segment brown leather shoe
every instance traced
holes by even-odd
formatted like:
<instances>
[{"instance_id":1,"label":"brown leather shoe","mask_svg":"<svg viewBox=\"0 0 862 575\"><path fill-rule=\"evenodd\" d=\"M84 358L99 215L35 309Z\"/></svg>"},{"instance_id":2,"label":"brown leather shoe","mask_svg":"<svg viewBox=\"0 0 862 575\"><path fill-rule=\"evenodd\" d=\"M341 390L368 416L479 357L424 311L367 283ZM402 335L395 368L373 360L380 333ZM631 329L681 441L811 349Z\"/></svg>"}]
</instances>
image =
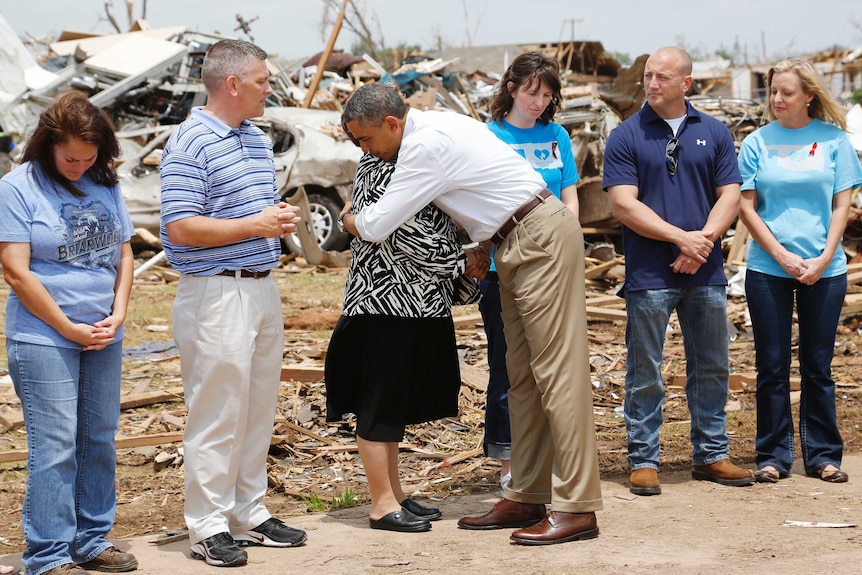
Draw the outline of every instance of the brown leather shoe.
<instances>
[{"instance_id":1,"label":"brown leather shoe","mask_svg":"<svg viewBox=\"0 0 862 575\"><path fill-rule=\"evenodd\" d=\"M114 547L109 547L94 558L80 565L84 569L105 572L125 572L137 569L138 562L134 555L127 553L122 553Z\"/></svg>"},{"instance_id":2,"label":"brown leather shoe","mask_svg":"<svg viewBox=\"0 0 862 575\"><path fill-rule=\"evenodd\" d=\"M661 494L661 488L656 469L650 468L641 468L632 472L630 476L630 492L637 495L641 495L645 496Z\"/></svg>"},{"instance_id":3,"label":"brown leather shoe","mask_svg":"<svg viewBox=\"0 0 862 575\"><path fill-rule=\"evenodd\" d=\"M692 469L692 478L696 480L703 480L715 482L723 485L734 486L745 486L752 485L755 481L755 477L751 471L734 465L729 459L725 458L710 465L695 465Z\"/></svg>"},{"instance_id":4,"label":"brown leather shoe","mask_svg":"<svg viewBox=\"0 0 862 575\"><path fill-rule=\"evenodd\" d=\"M535 524L543 519L546 514L545 504L531 504L521 503L502 498L495 503L491 510L486 513L462 517L457 524L459 528L474 530L485 530L527 527Z\"/></svg>"},{"instance_id":5,"label":"brown leather shoe","mask_svg":"<svg viewBox=\"0 0 862 575\"><path fill-rule=\"evenodd\" d=\"M581 513L573 513L552 511L542 521L531 527L514 531L509 538L514 543L524 545L547 545L579 540L589 539L597 537L599 533L595 512Z\"/></svg>"}]
</instances>

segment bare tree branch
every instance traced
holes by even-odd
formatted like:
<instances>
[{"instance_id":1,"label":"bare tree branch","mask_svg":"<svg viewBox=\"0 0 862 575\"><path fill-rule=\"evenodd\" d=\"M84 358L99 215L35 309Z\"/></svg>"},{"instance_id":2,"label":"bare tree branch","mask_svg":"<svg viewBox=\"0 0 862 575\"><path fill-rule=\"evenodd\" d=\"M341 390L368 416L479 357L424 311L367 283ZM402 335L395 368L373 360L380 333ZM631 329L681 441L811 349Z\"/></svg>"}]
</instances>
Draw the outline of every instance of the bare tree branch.
<instances>
[{"instance_id":1,"label":"bare tree branch","mask_svg":"<svg viewBox=\"0 0 862 575\"><path fill-rule=\"evenodd\" d=\"M109 22L113 27L118 34L122 32L116 20L111 12L112 4L111 0L107 0L104 5L105 9L106 16Z\"/></svg>"},{"instance_id":2,"label":"bare tree branch","mask_svg":"<svg viewBox=\"0 0 862 575\"><path fill-rule=\"evenodd\" d=\"M483 9L476 19L475 25L472 31L469 24L470 18L466 0L462 0L462 4L464 15L465 30L467 37L467 47L473 47L475 36L478 31L485 14L485 10Z\"/></svg>"},{"instance_id":3,"label":"bare tree branch","mask_svg":"<svg viewBox=\"0 0 862 575\"><path fill-rule=\"evenodd\" d=\"M357 36L360 42L368 51L373 58L378 59L381 52L386 49L385 43L379 22L376 13L371 12L371 18L376 26L376 33L369 24L368 18L363 15L367 10L364 2L358 3L354 0L349 0L342 26ZM339 0L321 0L324 4L320 30L322 40L327 38L341 8Z\"/></svg>"}]
</instances>

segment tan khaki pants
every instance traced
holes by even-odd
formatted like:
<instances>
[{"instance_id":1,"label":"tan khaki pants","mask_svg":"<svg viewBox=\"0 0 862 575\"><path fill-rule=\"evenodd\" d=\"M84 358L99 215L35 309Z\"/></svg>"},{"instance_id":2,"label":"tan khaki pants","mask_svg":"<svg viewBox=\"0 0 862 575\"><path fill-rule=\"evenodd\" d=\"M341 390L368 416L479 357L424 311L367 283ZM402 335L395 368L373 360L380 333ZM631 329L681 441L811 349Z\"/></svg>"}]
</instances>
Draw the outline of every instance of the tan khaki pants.
<instances>
[{"instance_id":1,"label":"tan khaki pants","mask_svg":"<svg viewBox=\"0 0 862 575\"><path fill-rule=\"evenodd\" d=\"M596 447L587 339L585 303L583 236L578 220L559 200L552 196L525 217L498 247L495 258L501 289L502 310L507 344L507 368L510 381L509 404L512 435L512 484L504 490L504 498L524 503L550 503L552 511L587 512L603 509Z\"/></svg>"}]
</instances>

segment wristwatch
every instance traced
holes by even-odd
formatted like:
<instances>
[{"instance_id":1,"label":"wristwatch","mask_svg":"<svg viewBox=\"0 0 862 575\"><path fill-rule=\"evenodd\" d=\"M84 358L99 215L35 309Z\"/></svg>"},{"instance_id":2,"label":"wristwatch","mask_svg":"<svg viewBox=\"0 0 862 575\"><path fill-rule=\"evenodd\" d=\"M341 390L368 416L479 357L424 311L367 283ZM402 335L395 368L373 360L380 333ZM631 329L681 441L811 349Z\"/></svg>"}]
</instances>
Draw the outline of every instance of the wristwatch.
<instances>
[{"instance_id":1,"label":"wristwatch","mask_svg":"<svg viewBox=\"0 0 862 575\"><path fill-rule=\"evenodd\" d=\"M338 230L341 232L345 232L346 231L344 225L343 219L347 214L349 212L342 212L338 217L336 222Z\"/></svg>"}]
</instances>

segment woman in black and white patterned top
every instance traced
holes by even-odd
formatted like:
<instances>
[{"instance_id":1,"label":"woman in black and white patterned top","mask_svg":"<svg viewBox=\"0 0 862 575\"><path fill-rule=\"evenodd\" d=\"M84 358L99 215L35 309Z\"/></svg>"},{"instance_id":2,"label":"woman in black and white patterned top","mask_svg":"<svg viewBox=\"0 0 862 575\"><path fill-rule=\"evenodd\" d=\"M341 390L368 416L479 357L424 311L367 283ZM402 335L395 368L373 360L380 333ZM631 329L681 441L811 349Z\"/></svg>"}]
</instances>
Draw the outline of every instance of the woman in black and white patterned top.
<instances>
[{"instance_id":1,"label":"woman in black and white patterned top","mask_svg":"<svg viewBox=\"0 0 862 575\"><path fill-rule=\"evenodd\" d=\"M438 509L426 507L405 496L398 481L398 443L403 439L405 426L456 415L460 380L451 305L476 301L479 295L477 283L463 275L468 263L451 217L430 204L383 241L375 244L354 237L351 242L352 259L346 284L342 315L332 335L326 359L327 421L338 421L347 413L357 414L356 438L371 494L370 524L372 528L411 532L428 531L431 526L429 522L442 516ZM395 165L365 153L357 167L351 210L357 211L381 198Z\"/></svg>"}]
</instances>

